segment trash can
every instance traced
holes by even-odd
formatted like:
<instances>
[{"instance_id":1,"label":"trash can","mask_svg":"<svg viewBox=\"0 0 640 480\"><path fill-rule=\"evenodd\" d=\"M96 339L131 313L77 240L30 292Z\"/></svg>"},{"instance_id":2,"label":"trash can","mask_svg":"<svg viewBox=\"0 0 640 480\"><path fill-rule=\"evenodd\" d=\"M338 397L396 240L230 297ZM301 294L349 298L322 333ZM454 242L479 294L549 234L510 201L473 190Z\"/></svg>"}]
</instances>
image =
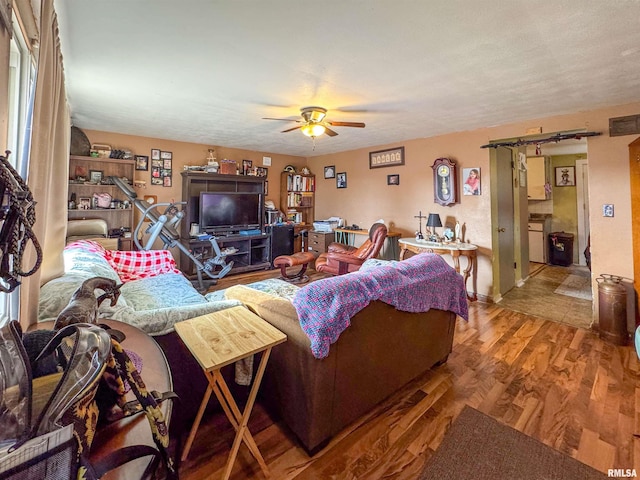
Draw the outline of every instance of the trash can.
<instances>
[{"instance_id":1,"label":"trash can","mask_svg":"<svg viewBox=\"0 0 640 480\"><path fill-rule=\"evenodd\" d=\"M627 295L625 286L622 283L622 277L607 274L603 274L596 279L598 286L599 324L599 335L601 339L612 342L617 345L626 345L628 342L627 319L627 310L626 306Z\"/></svg>"},{"instance_id":2,"label":"trash can","mask_svg":"<svg viewBox=\"0 0 640 480\"><path fill-rule=\"evenodd\" d=\"M549 243L549 263L553 265L569 266L573 264L573 241L574 235L570 233L560 232L553 232L548 235Z\"/></svg>"}]
</instances>

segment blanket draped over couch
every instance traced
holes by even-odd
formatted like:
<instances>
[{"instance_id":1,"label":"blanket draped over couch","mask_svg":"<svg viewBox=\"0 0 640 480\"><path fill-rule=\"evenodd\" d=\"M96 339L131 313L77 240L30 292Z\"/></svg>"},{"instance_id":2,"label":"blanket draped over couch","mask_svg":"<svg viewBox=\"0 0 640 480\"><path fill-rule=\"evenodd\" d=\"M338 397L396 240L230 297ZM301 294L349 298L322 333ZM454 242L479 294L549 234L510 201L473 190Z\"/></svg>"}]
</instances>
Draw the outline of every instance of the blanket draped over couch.
<instances>
[{"instance_id":1,"label":"blanket draped over couch","mask_svg":"<svg viewBox=\"0 0 640 480\"><path fill-rule=\"evenodd\" d=\"M316 358L323 358L328 355L329 347L350 324L350 319L372 301L378 300L393 306L399 310L409 312L426 312L432 308L451 311L464 318L468 319L468 309L463 279L446 262L441 256L433 254L420 254L401 262L381 265L354 272L347 276L332 277L315 282L301 289L293 300L302 328L311 340L311 351ZM460 288L438 288L445 285Z\"/></svg>"}]
</instances>

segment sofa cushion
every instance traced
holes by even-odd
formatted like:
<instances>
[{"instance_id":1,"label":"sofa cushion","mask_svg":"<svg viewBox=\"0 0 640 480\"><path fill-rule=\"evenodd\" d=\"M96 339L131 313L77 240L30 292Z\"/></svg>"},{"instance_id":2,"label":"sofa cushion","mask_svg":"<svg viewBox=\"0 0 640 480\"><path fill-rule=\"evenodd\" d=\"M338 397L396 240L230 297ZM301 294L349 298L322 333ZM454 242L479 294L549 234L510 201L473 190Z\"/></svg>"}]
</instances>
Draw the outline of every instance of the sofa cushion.
<instances>
[{"instance_id":1,"label":"sofa cushion","mask_svg":"<svg viewBox=\"0 0 640 480\"><path fill-rule=\"evenodd\" d=\"M93 276L87 276L73 272L51 280L41 287L40 292L40 298L38 307L38 322L55 320L59 314L68 304L73 294L82 284L88 278L93 278ZM106 301L101 304L99 308L99 317L112 317L119 310L128 306L124 297L120 295L117 304L112 307L110 301Z\"/></svg>"},{"instance_id":2,"label":"sofa cushion","mask_svg":"<svg viewBox=\"0 0 640 480\"><path fill-rule=\"evenodd\" d=\"M158 309L170 307L177 307L186 305L207 303L207 299L196 291L191 284L182 274L167 273L162 275L126 282L121 288L121 297L125 297L129 305L135 310L145 310Z\"/></svg>"},{"instance_id":3,"label":"sofa cushion","mask_svg":"<svg viewBox=\"0 0 640 480\"><path fill-rule=\"evenodd\" d=\"M181 274L170 251L166 250L134 251L128 251L108 250L104 252L107 261L124 283L136 280L153 277L167 273Z\"/></svg>"}]
</instances>

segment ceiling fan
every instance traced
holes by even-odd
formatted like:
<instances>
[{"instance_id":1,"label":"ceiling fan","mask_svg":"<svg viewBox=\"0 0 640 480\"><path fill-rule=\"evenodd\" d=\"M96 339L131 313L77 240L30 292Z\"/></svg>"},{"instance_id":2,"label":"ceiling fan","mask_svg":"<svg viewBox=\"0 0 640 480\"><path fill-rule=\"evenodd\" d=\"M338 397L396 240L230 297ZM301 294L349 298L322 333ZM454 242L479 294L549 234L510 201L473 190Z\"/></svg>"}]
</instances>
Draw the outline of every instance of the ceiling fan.
<instances>
[{"instance_id":1,"label":"ceiling fan","mask_svg":"<svg viewBox=\"0 0 640 480\"><path fill-rule=\"evenodd\" d=\"M327 112L325 108L314 106L300 108L303 120L297 120L282 118L275 118L265 117L262 119L285 121L294 121L303 124L283 131L281 132L284 133L300 129L304 135L314 138L320 135L325 134L333 137L339 134L328 127L351 127L364 128L366 123L358 122L348 122L330 121L324 120Z\"/></svg>"}]
</instances>

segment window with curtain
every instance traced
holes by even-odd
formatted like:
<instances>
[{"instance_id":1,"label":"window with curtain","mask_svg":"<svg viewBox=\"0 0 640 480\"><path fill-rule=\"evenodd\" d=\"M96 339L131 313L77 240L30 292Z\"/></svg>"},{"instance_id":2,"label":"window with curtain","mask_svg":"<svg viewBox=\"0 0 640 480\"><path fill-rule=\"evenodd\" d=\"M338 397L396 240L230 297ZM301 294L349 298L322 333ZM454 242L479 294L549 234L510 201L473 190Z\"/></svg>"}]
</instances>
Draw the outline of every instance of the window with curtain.
<instances>
[{"instance_id":1,"label":"window with curtain","mask_svg":"<svg viewBox=\"0 0 640 480\"><path fill-rule=\"evenodd\" d=\"M33 103L33 91L35 84L35 59L28 47L19 23L14 12L12 16L13 24L13 35L10 41L10 59L8 75L8 142L6 147L11 153L9 160L13 167L21 174L22 178L26 180L27 165L30 136L30 122ZM10 320L18 318L19 288L10 294L0 294L0 327Z\"/></svg>"}]
</instances>

